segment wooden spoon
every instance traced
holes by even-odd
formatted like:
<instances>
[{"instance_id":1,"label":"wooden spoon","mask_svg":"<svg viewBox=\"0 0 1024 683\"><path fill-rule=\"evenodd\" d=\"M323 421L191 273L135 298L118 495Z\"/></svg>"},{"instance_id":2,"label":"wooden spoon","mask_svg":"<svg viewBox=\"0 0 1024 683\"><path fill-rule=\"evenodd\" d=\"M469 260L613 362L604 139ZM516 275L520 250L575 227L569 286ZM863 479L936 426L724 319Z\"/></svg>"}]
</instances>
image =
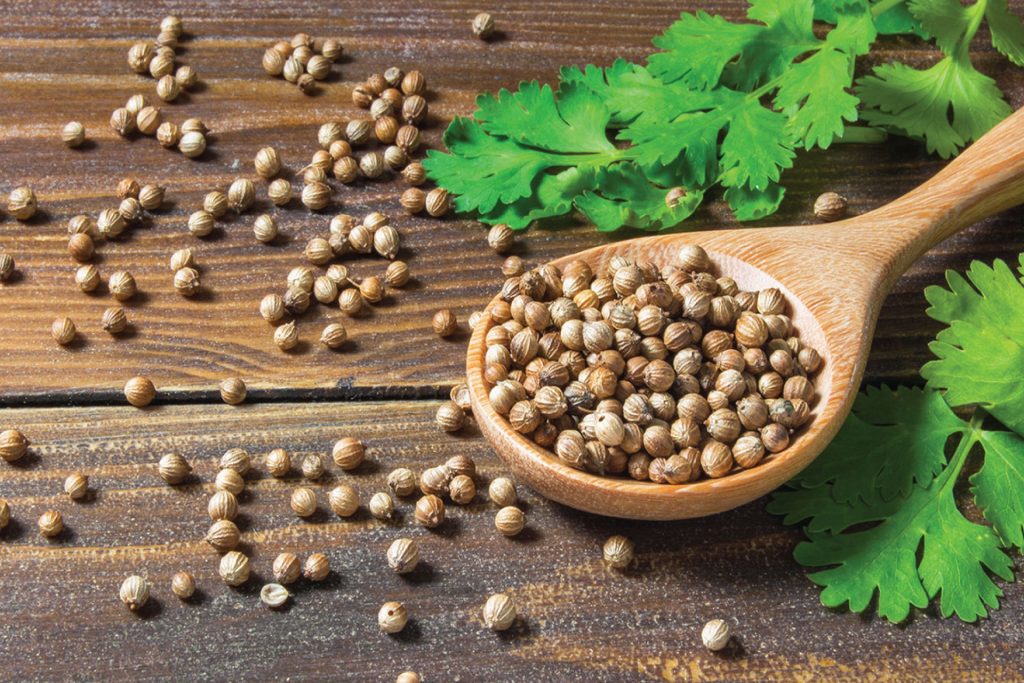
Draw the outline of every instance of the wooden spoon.
<instances>
[{"instance_id":1,"label":"wooden spoon","mask_svg":"<svg viewBox=\"0 0 1024 683\"><path fill-rule=\"evenodd\" d=\"M961 229L995 213L1024 202L1024 108L991 130L929 181L895 201L865 215L826 225L728 230L649 237L609 244L553 261L557 267L579 257L589 263L596 274L604 271L613 256L671 265L681 244L699 244L707 250L720 275L732 276L745 291L777 286L786 296L799 338L820 352L824 363L814 381L818 396L811 421L797 433L787 449L755 467L719 478L678 485L638 482L622 476L598 476L568 467L547 451L516 432L490 405L484 375L485 335L493 323L488 318L474 329L468 352L467 373L474 415L483 433L517 477L547 497L578 509L614 517L660 520L700 517L738 507L775 489L811 463L836 434L852 406L860 384L880 306L896 279L924 252Z\"/></svg>"}]
</instances>

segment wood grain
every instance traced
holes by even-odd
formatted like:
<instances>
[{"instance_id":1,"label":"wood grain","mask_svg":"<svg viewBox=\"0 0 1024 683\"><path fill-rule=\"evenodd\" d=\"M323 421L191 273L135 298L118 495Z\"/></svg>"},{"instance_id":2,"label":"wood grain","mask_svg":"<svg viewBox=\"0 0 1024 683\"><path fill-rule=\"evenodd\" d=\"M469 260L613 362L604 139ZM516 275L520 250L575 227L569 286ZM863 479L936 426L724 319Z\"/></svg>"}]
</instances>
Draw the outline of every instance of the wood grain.
<instances>
[{"instance_id":1,"label":"wood grain","mask_svg":"<svg viewBox=\"0 0 1024 683\"><path fill-rule=\"evenodd\" d=\"M437 341L430 332L430 315L440 307L452 307L464 319L495 292L500 259L485 246L484 233L472 220L404 218L396 201L402 184L391 181L339 189L335 209L360 216L374 209L389 212L402 232L415 283L368 317L349 324L352 341L343 353L329 353L315 345L321 326L341 313L323 307L301 318L299 351L284 355L273 346L269 327L254 314L261 295L281 289L285 273L300 261L306 239L325 232L331 212L312 215L297 205L275 213L286 236L278 246L261 246L250 235L254 212L226 224L210 239L198 240L185 233L185 220L207 190L225 187L236 175L251 175L251 157L262 144L276 145L293 172L312 155L318 123L360 114L348 100L351 87L368 74L395 64L424 70L430 84L431 122L424 133L433 148L450 116L470 113L476 92L514 86L521 79L552 80L563 63L609 63L618 56L642 60L651 40L684 8L671 3L598 3L583 10L573 3L508 3L493 10L503 37L486 44L472 38L467 24L478 8L456 1L401 9L350 2L332 3L301 17L275 3L222 2L203 7L176 2L126 7L96 0L65 6L37 0L16 4L0 29L0 105L5 113L0 135L0 193L22 183L34 186L43 204L40 218L23 225L3 216L0 242L18 261L18 278L0 288L0 304L13 312L0 339L2 403L112 402L127 376L143 372L153 378L167 400L213 399L217 379L240 374L255 388L254 398L319 396L341 398L438 395L461 374L464 344ZM181 60L197 68L204 87L163 111L173 121L199 115L214 129L210 152L198 163L162 149L151 139L120 140L107 126L110 111L135 92L153 94L153 81L128 72L123 55L133 41L154 36L160 17L170 10L183 16L189 35ZM883 308L866 376L871 381L913 379L937 327L924 316L923 286L941 282L944 268L964 268L972 258L1014 257L1024 246L1018 227L1024 213L1013 211L986 222L934 250L900 282ZM111 340L97 324L110 296L84 296L74 288L64 229L68 217L112 206L115 183L124 175L168 186L168 209L120 242L101 247L100 272L126 267L138 278L142 295L128 307L134 331L127 339ZM839 145L828 151L803 154L786 178L788 197L779 213L763 224L814 224L810 206L818 192L836 189L849 197L855 214L877 207L928 178L943 164L914 143L898 141L883 146ZM261 73L258 60L265 45L300 30L342 37L348 56L316 98ZM533 230L518 248L529 263L540 262L637 233L603 235L571 221L557 229ZM171 252L186 245L196 249L206 293L196 302L175 295L166 263ZM1024 103L1024 76L979 41L978 63L997 78L1015 107ZM909 40L884 41L872 59L930 63L935 54ZM50 343L49 323L61 314L73 317L82 333L80 343L66 350ZM73 118L84 121L93 142L86 150L66 151L57 138L62 124ZM717 199L684 226L692 230L736 225ZM351 262L356 275L379 273L385 264L371 259ZM716 8L731 18L741 15L744 2L723 2Z\"/></svg>"},{"instance_id":2,"label":"wood grain","mask_svg":"<svg viewBox=\"0 0 1024 683\"><path fill-rule=\"evenodd\" d=\"M921 612L905 627L821 607L815 589L789 556L800 535L766 514L760 501L707 521L646 523L598 518L553 504L520 485L528 529L514 540L501 537L493 528L494 507L481 496L468 508L449 507L449 521L434 533L411 521L411 501L400 502L398 523L379 523L363 511L347 522L327 513L309 523L292 516L286 500L298 476L283 481L252 473L241 506L243 535L257 578L236 590L216 579L216 555L201 539L208 525L205 506L219 455L229 447L245 447L256 456L283 445L296 456L326 452L340 435L357 435L367 443L368 463L351 475L332 466L320 492L341 481L356 486L364 503L396 465L420 470L459 452L476 458L484 482L507 471L473 428L457 438L443 434L432 425L435 402L158 407L142 412L125 407L5 410L5 423L21 427L33 444L26 464L0 467L0 496L10 502L14 523L0 535L1 680L329 680L390 681L406 667L420 671L427 681L711 681L914 681L919 680L1022 681L1024 587L1005 584L1002 609L976 627ZM277 552L326 552L335 571L324 585L298 584L290 608L274 613L258 603L258 591ZM509 634L495 634L483 629L478 611L489 592L509 591L523 618ZM390 541L405 534L420 542L424 566L405 579L390 572L383 558ZM624 574L605 569L599 546L612 533L625 533L637 543L638 563ZM117 585L128 573L142 573L152 582L153 604L137 616L117 601ZM198 479L183 487L167 487L156 475L155 460L172 449L192 460ZM698 628L712 617L728 618L738 638L734 647L719 656L702 650ZM390 598L405 602L413 618L403 635L388 637L377 632L375 610ZM33 529L39 513L51 507L63 511L69 531L54 543L42 540ZM89 474L93 499L76 505L59 492L64 475L77 468ZM194 572L202 596L184 604L169 592L169 577L180 568Z\"/></svg>"}]
</instances>

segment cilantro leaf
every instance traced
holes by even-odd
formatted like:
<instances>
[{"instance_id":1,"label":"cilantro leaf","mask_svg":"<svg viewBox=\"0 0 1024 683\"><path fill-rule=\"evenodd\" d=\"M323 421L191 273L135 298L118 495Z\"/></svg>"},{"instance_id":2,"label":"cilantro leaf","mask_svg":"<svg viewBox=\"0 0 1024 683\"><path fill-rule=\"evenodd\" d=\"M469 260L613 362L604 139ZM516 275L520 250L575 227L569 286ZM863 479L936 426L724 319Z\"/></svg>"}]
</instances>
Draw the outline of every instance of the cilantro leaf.
<instances>
[{"instance_id":1,"label":"cilantro leaf","mask_svg":"<svg viewBox=\"0 0 1024 683\"><path fill-rule=\"evenodd\" d=\"M1019 66L1024 66L1024 25L1017 16L1009 12L1006 0L987 0L985 11L985 16L990 30L993 46L1013 63Z\"/></svg>"},{"instance_id":2,"label":"cilantro leaf","mask_svg":"<svg viewBox=\"0 0 1024 683\"><path fill-rule=\"evenodd\" d=\"M856 398L852 413L826 451L794 480L804 487L816 487L830 483L832 497L839 503L869 502L879 497L882 501L910 495L915 486L926 487L945 465L944 448L951 436L965 433L968 425L953 413L939 393L918 388L868 388Z\"/></svg>"},{"instance_id":3,"label":"cilantro leaf","mask_svg":"<svg viewBox=\"0 0 1024 683\"><path fill-rule=\"evenodd\" d=\"M898 34L914 34L922 38L930 37L920 24L909 11L905 3L900 2L887 8L879 14L873 16L873 22L878 33L885 35ZM872 8L884 0L875 0L871 3L866 0L815 0L814 16L816 20L834 24L838 23L840 18L852 14L865 14L874 15Z\"/></svg>"},{"instance_id":4,"label":"cilantro leaf","mask_svg":"<svg viewBox=\"0 0 1024 683\"><path fill-rule=\"evenodd\" d=\"M948 326L929 347L938 359L926 363L921 372L933 387L945 390L945 399L953 406L978 404L1019 434L1024 434L1024 384L1021 380L1021 369L1024 365L1024 288L1017 276L1004 261L998 260L991 266L975 261L969 269L966 278L952 271L947 272L948 289L934 286L925 289L925 297L931 305L925 313Z\"/></svg>"},{"instance_id":5,"label":"cilantro leaf","mask_svg":"<svg viewBox=\"0 0 1024 683\"><path fill-rule=\"evenodd\" d=\"M660 230L678 224L696 210L703 198L703 192L699 190L689 190L686 196L671 207L665 202L669 189L652 184L635 164L619 163L599 172L596 190L583 193L576 201L576 205L595 225L599 231L612 231L624 226L646 229Z\"/></svg>"},{"instance_id":6,"label":"cilantro leaf","mask_svg":"<svg viewBox=\"0 0 1024 683\"><path fill-rule=\"evenodd\" d=\"M935 152L944 157L952 156L964 145L980 136L1011 112L994 80L976 71L970 63L948 56L927 70L917 70L899 63L878 66L872 75L859 79L855 91L867 108L862 113L862 118L871 124L926 141L928 152Z\"/></svg>"},{"instance_id":7,"label":"cilantro leaf","mask_svg":"<svg viewBox=\"0 0 1024 683\"><path fill-rule=\"evenodd\" d=\"M911 14L919 20L923 28L934 37L937 45L947 55L953 54L969 30L975 13L984 10L984 3L977 3L970 7L966 7L959 2L952 2L948 0L910 0L908 7Z\"/></svg>"},{"instance_id":8,"label":"cilantro leaf","mask_svg":"<svg viewBox=\"0 0 1024 683\"><path fill-rule=\"evenodd\" d=\"M986 519L993 525L1004 546L1015 546L1024 552L1024 493L1024 443L1019 435L1008 432L984 432L981 437L986 453L983 466L970 478L971 490Z\"/></svg>"},{"instance_id":9,"label":"cilantro leaf","mask_svg":"<svg viewBox=\"0 0 1024 683\"><path fill-rule=\"evenodd\" d=\"M669 84L680 79L686 84L698 89L711 87L717 84L726 65L739 56L755 37L766 31L764 25L731 23L722 17L699 11L694 14L685 13L661 35L653 38L653 45L666 51L651 56L648 62L651 72Z\"/></svg>"},{"instance_id":10,"label":"cilantro leaf","mask_svg":"<svg viewBox=\"0 0 1024 683\"><path fill-rule=\"evenodd\" d=\"M731 186L726 189L723 196L738 221L750 221L760 219L775 212L783 200L785 193L785 188L776 183L768 183L766 187L761 190L756 190L747 185Z\"/></svg>"},{"instance_id":11,"label":"cilantro leaf","mask_svg":"<svg viewBox=\"0 0 1024 683\"><path fill-rule=\"evenodd\" d=\"M852 78L852 59L837 50L822 50L795 65L782 76L774 101L775 106L790 116L788 125L795 138L804 140L805 150L816 146L827 148L834 139L842 134L845 121L856 121L858 100L844 88Z\"/></svg>"}]
</instances>

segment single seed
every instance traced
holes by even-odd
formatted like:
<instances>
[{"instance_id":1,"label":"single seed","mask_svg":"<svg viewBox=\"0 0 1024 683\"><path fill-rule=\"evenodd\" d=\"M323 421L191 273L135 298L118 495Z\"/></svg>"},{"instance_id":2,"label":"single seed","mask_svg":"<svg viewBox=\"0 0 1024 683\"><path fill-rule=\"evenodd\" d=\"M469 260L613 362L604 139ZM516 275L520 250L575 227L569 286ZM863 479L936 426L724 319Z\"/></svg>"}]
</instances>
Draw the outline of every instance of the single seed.
<instances>
[{"instance_id":1,"label":"single seed","mask_svg":"<svg viewBox=\"0 0 1024 683\"><path fill-rule=\"evenodd\" d=\"M148 136L155 136L162 122L161 112L158 107L148 106L141 109L136 115L136 126L139 132Z\"/></svg>"},{"instance_id":2,"label":"single seed","mask_svg":"<svg viewBox=\"0 0 1024 683\"><path fill-rule=\"evenodd\" d=\"M629 566L634 557L634 543L624 536L619 535L615 535L608 538L603 546L603 558L608 565L616 569L624 569Z\"/></svg>"},{"instance_id":3,"label":"single seed","mask_svg":"<svg viewBox=\"0 0 1024 683\"><path fill-rule=\"evenodd\" d=\"M329 506L334 513L341 517L349 517L357 512L359 505L359 499L358 494L352 487L345 485L338 485L329 492L328 497L328 502Z\"/></svg>"},{"instance_id":4,"label":"single seed","mask_svg":"<svg viewBox=\"0 0 1024 683\"><path fill-rule=\"evenodd\" d=\"M314 454L309 454L303 460L301 469L304 477L311 481L319 480L323 475L325 471L325 467L321 456Z\"/></svg>"},{"instance_id":5,"label":"single seed","mask_svg":"<svg viewBox=\"0 0 1024 683\"><path fill-rule=\"evenodd\" d=\"M4 529L10 522L10 507L6 500L0 499L0 530Z\"/></svg>"},{"instance_id":6,"label":"single seed","mask_svg":"<svg viewBox=\"0 0 1024 683\"><path fill-rule=\"evenodd\" d=\"M383 604L378 613L378 623L382 632L389 634L397 633L403 630L407 624L408 618L407 610L403 604L399 602L391 601Z\"/></svg>"},{"instance_id":7,"label":"single seed","mask_svg":"<svg viewBox=\"0 0 1024 683\"><path fill-rule=\"evenodd\" d=\"M277 448L270 451L266 458L265 464L268 471L273 477L280 478L286 477L289 473L291 468L291 461L290 456L286 450L281 448Z\"/></svg>"},{"instance_id":8,"label":"single seed","mask_svg":"<svg viewBox=\"0 0 1024 683\"><path fill-rule=\"evenodd\" d=\"M445 518L445 509L443 501L437 495L425 495L418 500L415 507L415 517L418 523L427 528L436 528L444 522Z\"/></svg>"},{"instance_id":9,"label":"single seed","mask_svg":"<svg viewBox=\"0 0 1024 683\"><path fill-rule=\"evenodd\" d=\"M130 113L126 108L118 108L113 111L109 122L112 129L124 138L136 130L136 123L135 116Z\"/></svg>"},{"instance_id":10,"label":"single seed","mask_svg":"<svg viewBox=\"0 0 1024 683\"><path fill-rule=\"evenodd\" d=\"M194 595L196 588L195 580L191 573L184 571L178 571L172 576L171 587L172 593L181 600L187 600Z\"/></svg>"},{"instance_id":11,"label":"single seed","mask_svg":"<svg viewBox=\"0 0 1024 683\"><path fill-rule=\"evenodd\" d=\"M209 498L207 510L210 518L214 522L221 520L227 520L231 521L235 519L238 512L238 506L237 497L232 493L228 491L217 491Z\"/></svg>"},{"instance_id":12,"label":"single seed","mask_svg":"<svg viewBox=\"0 0 1024 683\"><path fill-rule=\"evenodd\" d=\"M476 493L476 487L472 478L464 474L460 474L452 478L449 487L449 495L453 503L461 505L467 505L474 500Z\"/></svg>"},{"instance_id":13,"label":"single seed","mask_svg":"<svg viewBox=\"0 0 1024 683\"><path fill-rule=\"evenodd\" d=\"M173 284L177 292L181 295L187 297L193 296L199 292L201 288L201 284L198 271L193 268L182 268L175 273L173 279Z\"/></svg>"},{"instance_id":14,"label":"single seed","mask_svg":"<svg viewBox=\"0 0 1024 683\"><path fill-rule=\"evenodd\" d=\"M223 553L234 549L240 541L240 531L233 521L226 519L219 519L210 526L205 537L206 542L217 551Z\"/></svg>"},{"instance_id":15,"label":"single seed","mask_svg":"<svg viewBox=\"0 0 1024 683\"><path fill-rule=\"evenodd\" d=\"M135 611L143 607L149 598L149 587L147 581L142 577L137 575L133 575L126 578L122 583L119 590L119 596L121 600L130 610Z\"/></svg>"},{"instance_id":16,"label":"single seed","mask_svg":"<svg viewBox=\"0 0 1024 683\"><path fill-rule=\"evenodd\" d=\"M289 322L276 327L274 334L274 343L282 350L287 351L295 348L298 343L298 336L296 326L294 322Z\"/></svg>"},{"instance_id":17,"label":"single seed","mask_svg":"<svg viewBox=\"0 0 1024 683\"><path fill-rule=\"evenodd\" d=\"M186 90L195 87L198 83L198 75L195 69L189 65L184 65L177 68L174 74L174 78L180 88Z\"/></svg>"},{"instance_id":18,"label":"single seed","mask_svg":"<svg viewBox=\"0 0 1024 683\"><path fill-rule=\"evenodd\" d=\"M402 174L404 179L412 186L420 186L426 179L426 173L424 167L418 162L412 162L402 170Z\"/></svg>"},{"instance_id":19,"label":"single seed","mask_svg":"<svg viewBox=\"0 0 1024 683\"><path fill-rule=\"evenodd\" d=\"M313 515L316 511L317 505L315 492L311 489L306 487L298 487L291 493L290 504L291 508L298 517L307 518Z\"/></svg>"},{"instance_id":20,"label":"single seed","mask_svg":"<svg viewBox=\"0 0 1024 683\"><path fill-rule=\"evenodd\" d=\"M264 604L273 609L281 607L286 603L290 596L289 591L282 585L275 583L271 583L263 586L260 593L260 599Z\"/></svg>"},{"instance_id":21,"label":"single seed","mask_svg":"<svg viewBox=\"0 0 1024 683\"><path fill-rule=\"evenodd\" d=\"M359 289L353 288L343 290L339 296L338 304L340 309L346 316L355 317L362 313L364 306L364 301Z\"/></svg>"},{"instance_id":22,"label":"single seed","mask_svg":"<svg viewBox=\"0 0 1024 683\"><path fill-rule=\"evenodd\" d=\"M826 222L838 220L846 214L848 206L847 199L838 193L829 191L824 193L817 197L814 203L813 210L815 216Z\"/></svg>"},{"instance_id":23,"label":"single seed","mask_svg":"<svg viewBox=\"0 0 1024 683\"><path fill-rule=\"evenodd\" d=\"M308 580L316 582L323 581L330 573L330 565L327 556L322 553L313 553L307 557L304 565L303 576Z\"/></svg>"},{"instance_id":24,"label":"single seed","mask_svg":"<svg viewBox=\"0 0 1024 683\"><path fill-rule=\"evenodd\" d=\"M23 186L13 189L8 198L7 210L16 219L22 221L27 221L35 214L38 206L36 197L32 189L28 187Z\"/></svg>"},{"instance_id":25,"label":"single seed","mask_svg":"<svg viewBox=\"0 0 1024 683\"><path fill-rule=\"evenodd\" d=\"M340 323L332 323L325 326L320 337L320 343L330 349L338 349L344 344L347 338L347 333L344 326Z\"/></svg>"},{"instance_id":26,"label":"single seed","mask_svg":"<svg viewBox=\"0 0 1024 683\"><path fill-rule=\"evenodd\" d=\"M248 580L250 573L250 562L248 557L242 553L237 551L229 551L221 559L218 568L218 573L225 584L235 587L242 585Z\"/></svg>"},{"instance_id":27,"label":"single seed","mask_svg":"<svg viewBox=\"0 0 1024 683\"><path fill-rule=\"evenodd\" d=\"M404 286L409 282L410 276L408 265L402 261L394 261L388 265L384 275L385 284L390 287L400 288Z\"/></svg>"},{"instance_id":28,"label":"single seed","mask_svg":"<svg viewBox=\"0 0 1024 683\"><path fill-rule=\"evenodd\" d=\"M434 188L427 193L425 200L425 207L428 214L434 217L440 217L445 215L448 211L450 207L450 196L447 190L440 188Z\"/></svg>"},{"instance_id":29,"label":"single seed","mask_svg":"<svg viewBox=\"0 0 1024 683\"><path fill-rule=\"evenodd\" d=\"M194 131L191 131L182 133L177 146L184 156L191 158L196 158L202 155L206 149L207 143L204 134Z\"/></svg>"},{"instance_id":30,"label":"single seed","mask_svg":"<svg viewBox=\"0 0 1024 683\"><path fill-rule=\"evenodd\" d=\"M76 472L69 475L65 480L63 486L64 492L73 500L81 500L85 498L88 492L88 477L80 472Z\"/></svg>"},{"instance_id":31,"label":"single seed","mask_svg":"<svg viewBox=\"0 0 1024 683\"><path fill-rule=\"evenodd\" d=\"M406 574L414 571L419 562L420 557L418 547L414 540L407 538L398 538L389 547L386 554L388 564L392 570L399 574Z\"/></svg>"},{"instance_id":32,"label":"single seed","mask_svg":"<svg viewBox=\"0 0 1024 683\"><path fill-rule=\"evenodd\" d=\"M484 41L494 33L494 21L492 17L489 13L479 13L474 18L472 22L472 30L475 36Z\"/></svg>"},{"instance_id":33,"label":"single seed","mask_svg":"<svg viewBox=\"0 0 1024 683\"><path fill-rule=\"evenodd\" d=\"M507 224L496 224L489 230L487 238L488 244L497 254L506 254L514 244L514 233Z\"/></svg>"},{"instance_id":34,"label":"single seed","mask_svg":"<svg viewBox=\"0 0 1024 683\"><path fill-rule=\"evenodd\" d=\"M142 207L138 200L134 197L124 198L119 205L118 212L127 223L133 223L141 220L144 215Z\"/></svg>"},{"instance_id":35,"label":"single seed","mask_svg":"<svg viewBox=\"0 0 1024 683\"><path fill-rule=\"evenodd\" d=\"M115 271L108 280L108 288L112 296L118 301L126 301L132 298L136 292L136 283L134 278L128 271Z\"/></svg>"},{"instance_id":36,"label":"single seed","mask_svg":"<svg viewBox=\"0 0 1024 683\"><path fill-rule=\"evenodd\" d=\"M104 312L101 319L101 325L104 330L110 334L115 335L122 333L127 329L128 323L123 307L108 307Z\"/></svg>"},{"instance_id":37,"label":"single seed","mask_svg":"<svg viewBox=\"0 0 1024 683\"><path fill-rule=\"evenodd\" d=\"M417 484L415 473L411 470L407 468L398 468L389 473L387 480L387 485L396 496L403 497L411 495L416 490Z\"/></svg>"},{"instance_id":38,"label":"single seed","mask_svg":"<svg viewBox=\"0 0 1024 683\"><path fill-rule=\"evenodd\" d=\"M525 516L519 508L514 506L507 506L499 510L495 518L495 527L504 536L509 537L517 535L521 532L525 525Z\"/></svg>"},{"instance_id":39,"label":"single seed","mask_svg":"<svg viewBox=\"0 0 1024 683\"><path fill-rule=\"evenodd\" d=\"M445 432L452 433L460 431L464 426L466 422L466 417L464 411L454 403L450 401L441 405L438 409L435 418L437 424Z\"/></svg>"},{"instance_id":40,"label":"single seed","mask_svg":"<svg viewBox=\"0 0 1024 683\"><path fill-rule=\"evenodd\" d=\"M703 643L706 648L712 651L719 651L725 648L728 644L731 638L730 627L726 621L719 619L714 619L706 623L703 628L701 634L701 638Z\"/></svg>"},{"instance_id":41,"label":"single seed","mask_svg":"<svg viewBox=\"0 0 1024 683\"><path fill-rule=\"evenodd\" d=\"M13 257L4 252L0 252L0 282L4 282L10 279L14 272L15 264ZM90 291L81 281L80 283L76 272L76 280L83 291ZM80 271L87 268L95 272L94 266L84 266L78 270ZM98 273L97 280L96 284L98 284Z\"/></svg>"},{"instance_id":42,"label":"single seed","mask_svg":"<svg viewBox=\"0 0 1024 683\"><path fill-rule=\"evenodd\" d=\"M237 213L241 213L249 209L252 205L255 199L255 187L251 180L244 178L238 178L232 182L228 189L227 196L228 206Z\"/></svg>"},{"instance_id":43,"label":"single seed","mask_svg":"<svg viewBox=\"0 0 1024 683\"><path fill-rule=\"evenodd\" d=\"M381 520L387 520L391 519L394 513L394 504L393 500L389 494L385 492L378 492L373 494L368 505L369 510L372 516Z\"/></svg>"},{"instance_id":44,"label":"single seed","mask_svg":"<svg viewBox=\"0 0 1024 683\"><path fill-rule=\"evenodd\" d=\"M502 507L514 506L517 501L517 495L514 483L506 477L497 477L490 484L488 490L488 494L491 501Z\"/></svg>"},{"instance_id":45,"label":"single seed","mask_svg":"<svg viewBox=\"0 0 1024 683\"><path fill-rule=\"evenodd\" d=\"M64 529L64 525L61 513L55 510L47 510L38 518L38 528L41 535L47 538L53 538L59 535Z\"/></svg>"},{"instance_id":46,"label":"single seed","mask_svg":"<svg viewBox=\"0 0 1024 683\"><path fill-rule=\"evenodd\" d=\"M172 122L165 121L157 127L156 137L160 145L169 149L178 145L182 135L178 126Z\"/></svg>"},{"instance_id":47,"label":"single seed","mask_svg":"<svg viewBox=\"0 0 1024 683\"><path fill-rule=\"evenodd\" d=\"M181 93L182 87L178 80L171 74L167 74L159 79L156 86L156 92L158 97L165 102L170 102L175 100Z\"/></svg>"},{"instance_id":48,"label":"single seed","mask_svg":"<svg viewBox=\"0 0 1024 683\"><path fill-rule=\"evenodd\" d=\"M505 631L513 625L517 617L516 607L511 597L503 593L490 595L483 608L483 621L487 627L495 631Z\"/></svg>"},{"instance_id":49,"label":"single seed","mask_svg":"<svg viewBox=\"0 0 1024 683\"><path fill-rule=\"evenodd\" d=\"M292 193L292 188L291 184L287 179L279 178L271 182L268 186L267 191L268 197L275 206L285 206L291 201Z\"/></svg>"},{"instance_id":50,"label":"single seed","mask_svg":"<svg viewBox=\"0 0 1024 683\"><path fill-rule=\"evenodd\" d=\"M183 482L188 478L192 471L192 467L185 458L178 454L172 454L163 455L158 464L158 469L160 477L167 483L173 485L179 484Z\"/></svg>"},{"instance_id":51,"label":"single seed","mask_svg":"<svg viewBox=\"0 0 1024 683\"><path fill-rule=\"evenodd\" d=\"M152 382L146 377L138 376L130 379L124 386L124 393L126 398L131 405L135 407L140 408L147 406L153 401L156 395L156 389Z\"/></svg>"},{"instance_id":52,"label":"single seed","mask_svg":"<svg viewBox=\"0 0 1024 683\"><path fill-rule=\"evenodd\" d=\"M56 343L63 346L71 343L74 339L76 335L76 326L70 318L64 317L55 320L51 326L51 335Z\"/></svg>"},{"instance_id":53,"label":"single seed","mask_svg":"<svg viewBox=\"0 0 1024 683\"><path fill-rule=\"evenodd\" d=\"M244 475L250 470L252 461L248 452L242 448L235 447L227 450L221 457L219 463L219 468L233 470L240 475Z\"/></svg>"},{"instance_id":54,"label":"single seed","mask_svg":"<svg viewBox=\"0 0 1024 683\"><path fill-rule=\"evenodd\" d=\"M409 214L417 214L425 209L426 195L423 191L416 187L412 187L405 190L400 197L400 202Z\"/></svg>"},{"instance_id":55,"label":"single seed","mask_svg":"<svg viewBox=\"0 0 1024 683\"><path fill-rule=\"evenodd\" d=\"M260 307L260 314L268 323L275 323L281 320L284 316L286 312L283 299L280 295L274 294L268 294L261 300Z\"/></svg>"},{"instance_id":56,"label":"single seed","mask_svg":"<svg viewBox=\"0 0 1024 683\"><path fill-rule=\"evenodd\" d=\"M16 429L10 429L0 432L0 458L8 462L14 462L22 458L27 453L28 441L20 431Z\"/></svg>"},{"instance_id":57,"label":"single seed","mask_svg":"<svg viewBox=\"0 0 1024 683\"><path fill-rule=\"evenodd\" d=\"M297 556L288 552L282 552L274 559L272 570L275 581L285 585L293 583L299 579L302 569L301 564Z\"/></svg>"},{"instance_id":58,"label":"single seed","mask_svg":"<svg viewBox=\"0 0 1024 683\"><path fill-rule=\"evenodd\" d=\"M280 158L276 150L272 147L267 146L260 149L257 153L254 159L254 164L257 174L264 178L269 179L277 175L281 170L282 166Z\"/></svg>"},{"instance_id":59,"label":"single seed","mask_svg":"<svg viewBox=\"0 0 1024 683\"><path fill-rule=\"evenodd\" d=\"M329 185L323 182L312 182L304 186L302 191L301 198L303 204L310 210L321 210L325 208L330 204L332 191Z\"/></svg>"},{"instance_id":60,"label":"single seed","mask_svg":"<svg viewBox=\"0 0 1024 683\"><path fill-rule=\"evenodd\" d=\"M77 121L71 121L62 128L61 138L64 144L70 148L76 148L81 146L85 140L86 132L83 124Z\"/></svg>"},{"instance_id":61,"label":"single seed","mask_svg":"<svg viewBox=\"0 0 1024 683\"><path fill-rule=\"evenodd\" d=\"M132 71L141 74L147 72L154 55L153 46L147 42L137 42L132 45L128 52L127 57L128 64Z\"/></svg>"},{"instance_id":62,"label":"single seed","mask_svg":"<svg viewBox=\"0 0 1024 683\"><path fill-rule=\"evenodd\" d=\"M139 192L138 199L140 207L147 211L154 211L159 210L163 203L165 195L165 188L154 184L148 184L141 187Z\"/></svg>"},{"instance_id":63,"label":"single seed","mask_svg":"<svg viewBox=\"0 0 1024 683\"><path fill-rule=\"evenodd\" d=\"M336 442L332 449L332 457L335 463L342 469L346 471L352 471L359 467L365 458L365 448L363 444L360 440L350 437L344 437Z\"/></svg>"},{"instance_id":64,"label":"single seed","mask_svg":"<svg viewBox=\"0 0 1024 683\"><path fill-rule=\"evenodd\" d=\"M123 215L117 209L104 209L99 215L97 219L97 229L101 237L111 239L118 237L124 230L127 226L127 222Z\"/></svg>"}]
</instances>

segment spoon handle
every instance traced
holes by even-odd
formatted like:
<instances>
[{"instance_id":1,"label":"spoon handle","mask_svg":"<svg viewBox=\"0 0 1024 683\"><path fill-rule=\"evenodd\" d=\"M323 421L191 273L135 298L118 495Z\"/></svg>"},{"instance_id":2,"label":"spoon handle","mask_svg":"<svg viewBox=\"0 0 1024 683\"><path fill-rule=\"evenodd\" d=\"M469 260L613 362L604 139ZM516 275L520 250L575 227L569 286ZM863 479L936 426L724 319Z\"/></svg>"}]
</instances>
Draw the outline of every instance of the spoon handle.
<instances>
[{"instance_id":1,"label":"spoon handle","mask_svg":"<svg viewBox=\"0 0 1024 683\"><path fill-rule=\"evenodd\" d=\"M900 238L894 265L894 273L901 273L923 253L960 230L987 217L1024 202L1024 108L1015 112L975 142L930 180L886 206L859 218L862 225L868 225L876 236L880 229L896 231Z\"/></svg>"}]
</instances>

